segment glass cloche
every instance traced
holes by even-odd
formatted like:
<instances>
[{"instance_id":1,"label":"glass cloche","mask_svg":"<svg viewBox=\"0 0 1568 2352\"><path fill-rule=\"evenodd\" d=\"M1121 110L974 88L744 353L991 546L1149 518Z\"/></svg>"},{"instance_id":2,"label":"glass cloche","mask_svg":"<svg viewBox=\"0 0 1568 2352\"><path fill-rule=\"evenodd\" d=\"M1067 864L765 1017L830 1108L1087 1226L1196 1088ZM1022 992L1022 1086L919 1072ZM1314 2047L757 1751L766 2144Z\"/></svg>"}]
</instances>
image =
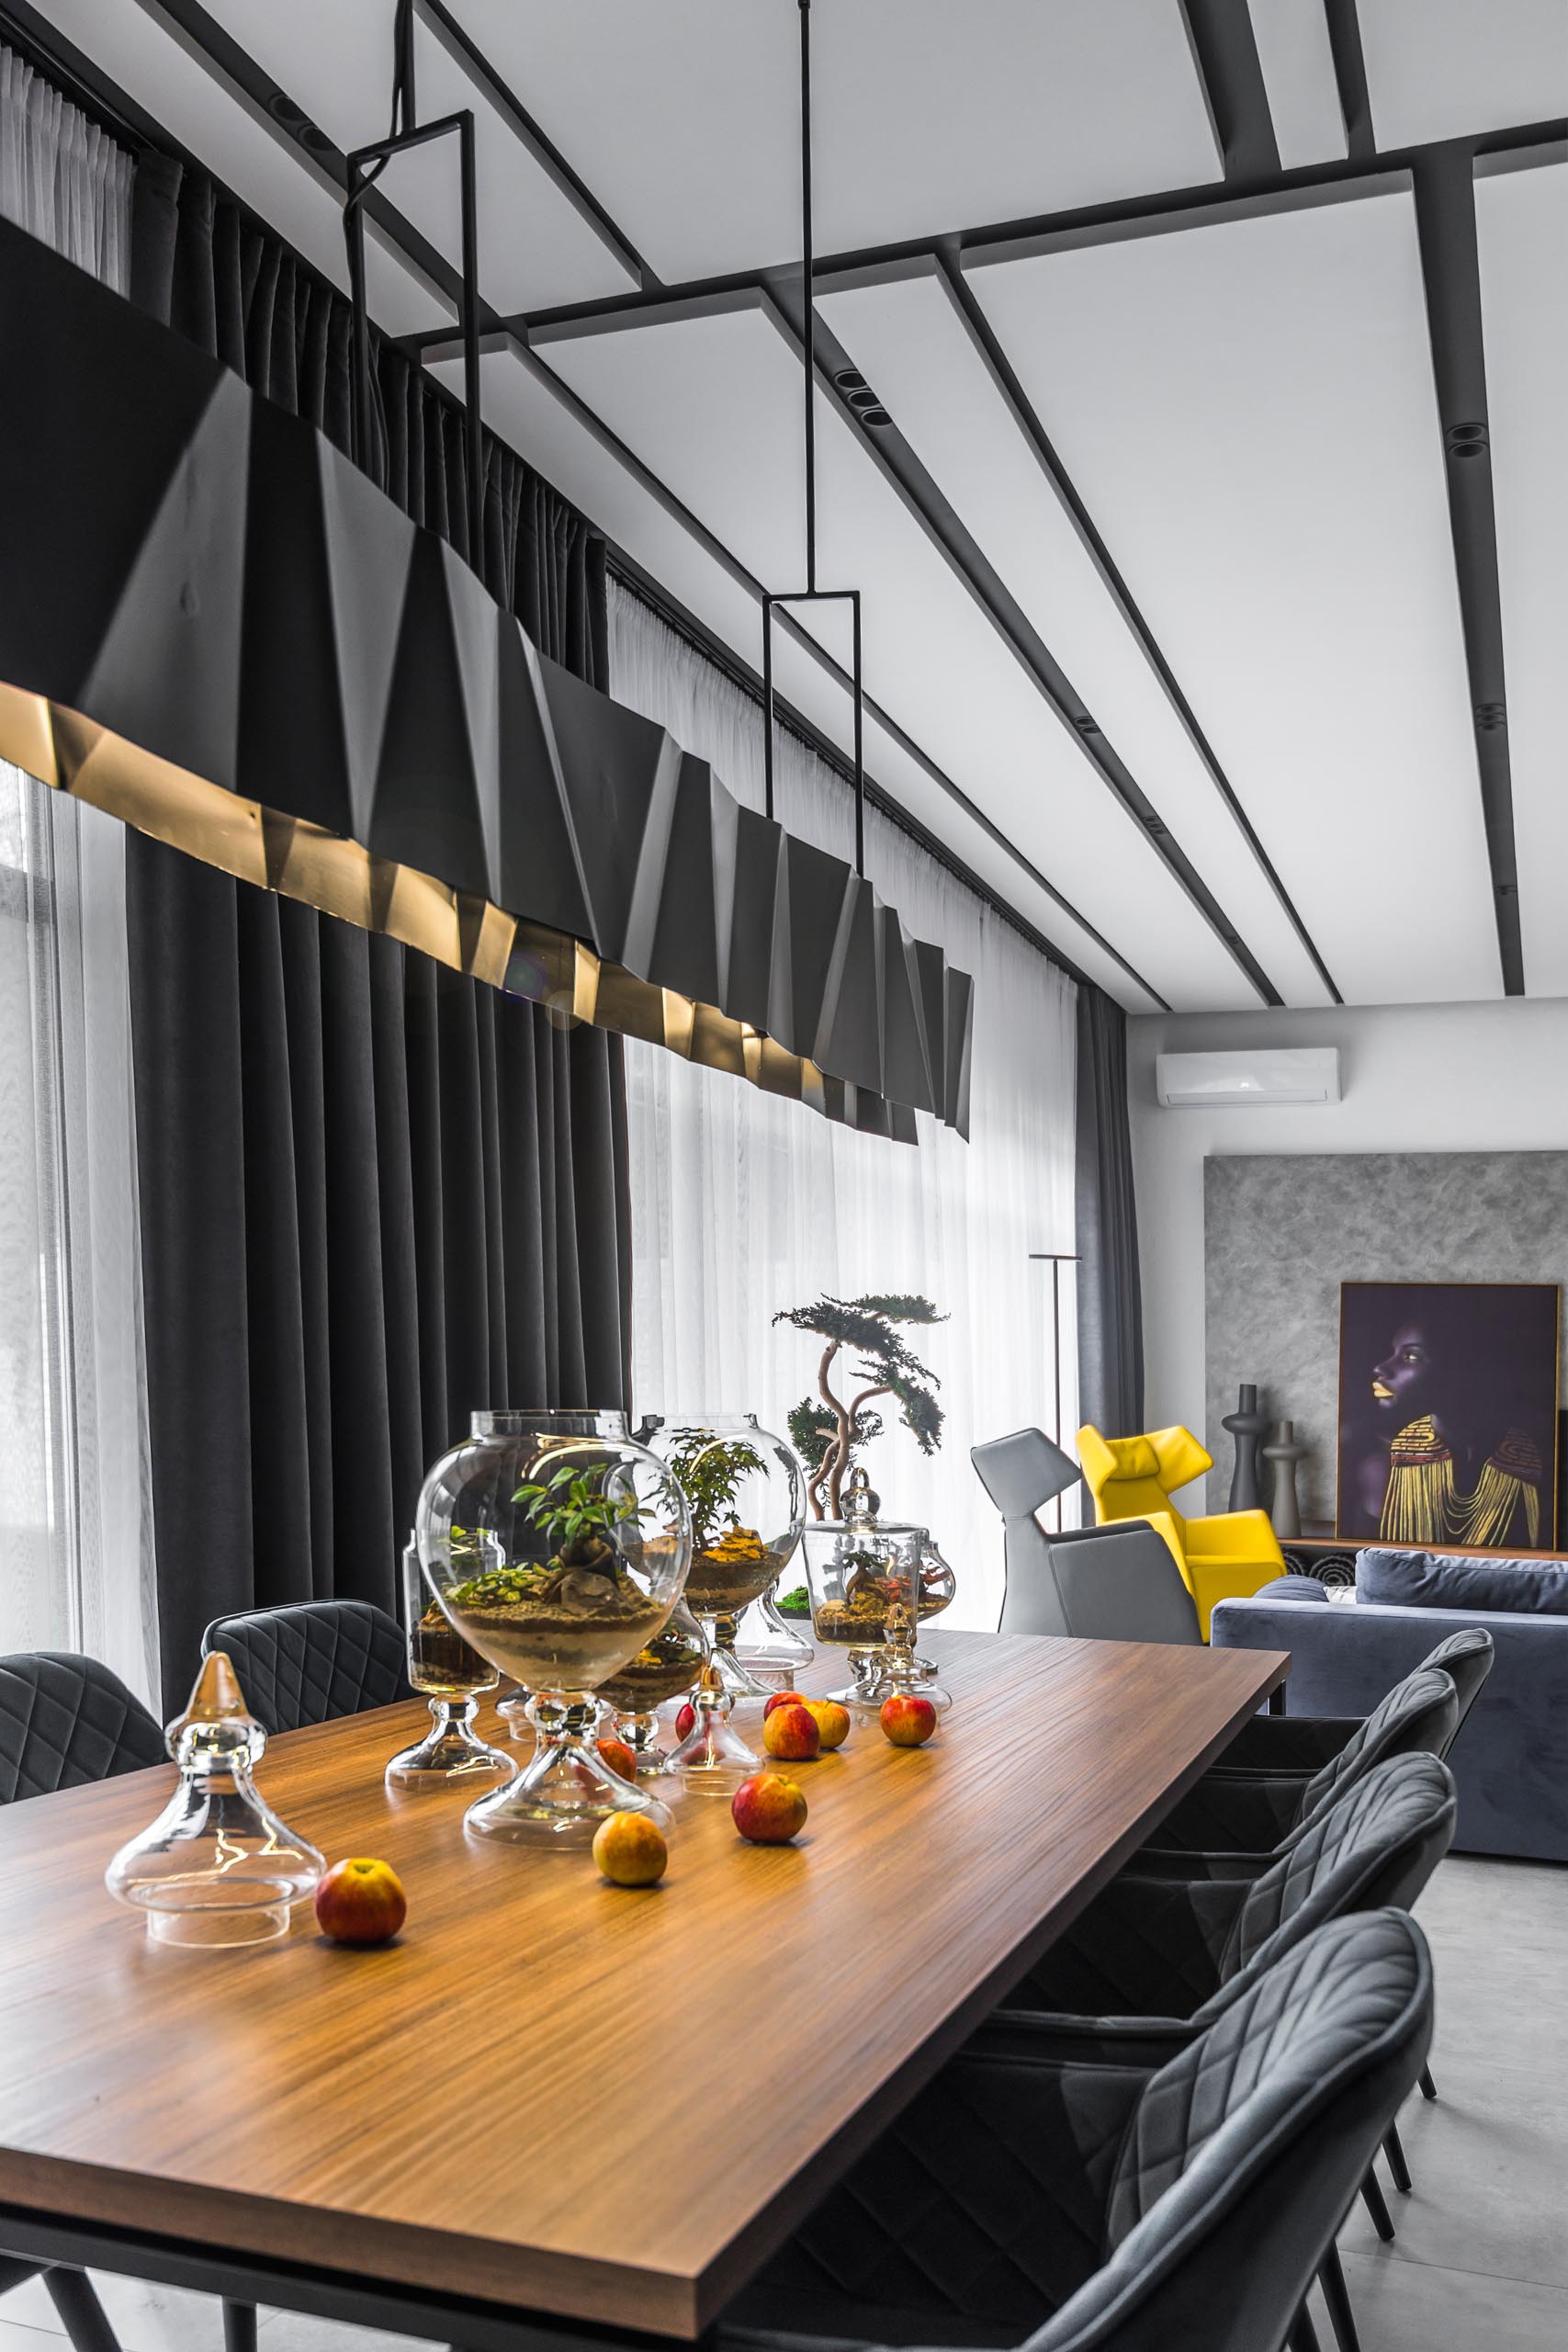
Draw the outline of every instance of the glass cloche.
<instances>
[{"instance_id":1,"label":"glass cloche","mask_svg":"<svg viewBox=\"0 0 1568 2352\"><path fill-rule=\"evenodd\" d=\"M771 1592L797 1550L806 1508L803 1467L789 1443L761 1429L753 1413L689 1415L662 1426L652 1442L685 1496L691 1513L693 1554L684 1598L704 1626L725 1689L733 1699L767 1697L775 1685L750 1675L736 1656L737 1622L749 1605Z\"/></svg>"},{"instance_id":2,"label":"glass cloche","mask_svg":"<svg viewBox=\"0 0 1568 2352\"><path fill-rule=\"evenodd\" d=\"M662 1634L681 1597L690 1561L690 1521L683 1497L659 1458L630 1436L620 1411L486 1411L473 1415L472 1433L434 1465L421 1494L417 1524L422 1566L449 1622L471 1646L533 1693L527 1707L538 1738L534 1757L514 1780L480 1798L468 1812L468 1825L478 1833L548 1849L586 1846L607 1814L628 1809L663 1815L655 1799L610 1772L593 1745L601 1702L595 1692ZM470 1536L483 1530L498 1543L503 1564L476 1572Z\"/></svg>"},{"instance_id":3,"label":"glass cloche","mask_svg":"<svg viewBox=\"0 0 1568 2352\"><path fill-rule=\"evenodd\" d=\"M818 1643L844 1654L853 1678L851 1686L830 1694L842 1704L862 1709L876 1708L894 1690L916 1686L942 1710L951 1702L931 1679L931 1670L913 1658L911 1642L919 1614L923 1578L932 1548L927 1529L879 1519L879 1498L870 1488L863 1470L856 1470L844 1492L844 1520L809 1523L804 1540L813 1629Z\"/></svg>"},{"instance_id":4,"label":"glass cloche","mask_svg":"<svg viewBox=\"0 0 1568 2352\"><path fill-rule=\"evenodd\" d=\"M265 1942L288 1934L292 1905L311 1897L326 1868L321 1852L281 1821L257 1792L251 1775L267 1743L264 1727L250 1714L228 1655L218 1651L204 1658L185 1713L169 1724L165 1741L180 1773L179 1786L155 1821L112 1857L105 1881L114 1897L144 1914L149 1933L157 1941L188 1946L224 1947Z\"/></svg>"}]
</instances>

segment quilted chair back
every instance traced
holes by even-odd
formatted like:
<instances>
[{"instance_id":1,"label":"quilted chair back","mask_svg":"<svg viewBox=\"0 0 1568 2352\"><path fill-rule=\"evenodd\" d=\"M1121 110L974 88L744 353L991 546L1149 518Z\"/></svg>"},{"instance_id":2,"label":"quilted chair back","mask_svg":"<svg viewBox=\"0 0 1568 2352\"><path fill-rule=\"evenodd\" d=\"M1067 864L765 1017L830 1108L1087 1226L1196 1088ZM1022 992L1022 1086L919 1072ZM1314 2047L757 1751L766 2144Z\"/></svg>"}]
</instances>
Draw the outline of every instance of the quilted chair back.
<instances>
[{"instance_id":1,"label":"quilted chair back","mask_svg":"<svg viewBox=\"0 0 1568 2352\"><path fill-rule=\"evenodd\" d=\"M107 1779L167 1759L163 1730L146 1707L108 1668L84 1655L39 1652L0 1658L0 1803L7 1803Z\"/></svg>"},{"instance_id":2,"label":"quilted chair back","mask_svg":"<svg viewBox=\"0 0 1568 2352\"><path fill-rule=\"evenodd\" d=\"M1459 1704L1453 1736L1457 1734L1491 1671L1495 1657L1494 1636L1483 1628L1467 1628L1451 1634L1436 1647L1423 1662L1424 1668L1447 1672L1454 1685ZM1448 1748L1437 1751L1446 1757Z\"/></svg>"},{"instance_id":3,"label":"quilted chair back","mask_svg":"<svg viewBox=\"0 0 1568 2352\"><path fill-rule=\"evenodd\" d=\"M1449 1673L1428 1663L1393 1686L1340 1750L1306 1784L1299 1820L1307 1825L1325 1804L1332 1801L1375 1765L1393 1756L1420 1752L1445 1758L1457 1732L1460 1716L1458 1692Z\"/></svg>"},{"instance_id":4,"label":"quilted chair back","mask_svg":"<svg viewBox=\"0 0 1568 2352\"><path fill-rule=\"evenodd\" d=\"M405 1638L397 1620L371 1604L356 1601L320 1601L241 1614L214 1621L203 1636L203 1655L221 1650L229 1656L252 1712L268 1732L283 1732L387 1704L410 1696Z\"/></svg>"},{"instance_id":5,"label":"quilted chair back","mask_svg":"<svg viewBox=\"0 0 1568 2352\"><path fill-rule=\"evenodd\" d=\"M1452 1841L1456 1807L1455 1783L1445 1763L1428 1753L1393 1757L1375 1766L1295 1838L1275 1861L1251 1883L1231 1926L1218 1962L1221 1985L1228 1990L1244 1971L1249 1979L1260 1974L1324 1921L1391 1905L1409 1909ZM1195 2014L1203 2025L1227 1993L1224 1989Z\"/></svg>"},{"instance_id":6,"label":"quilted chair back","mask_svg":"<svg viewBox=\"0 0 1568 2352\"><path fill-rule=\"evenodd\" d=\"M1026 2345L1025 2352L1171 2352L1172 2346L1202 2345L1205 2352L1280 2352L1321 2260L1399 2106L1414 2086L1431 2042L1433 1988L1430 1958L1419 1928L1398 1910L1387 1909L1325 1924L1260 1980L1234 1992L1208 2029L1145 2084L1118 2155L1107 2211L1108 2260Z\"/></svg>"}]
</instances>

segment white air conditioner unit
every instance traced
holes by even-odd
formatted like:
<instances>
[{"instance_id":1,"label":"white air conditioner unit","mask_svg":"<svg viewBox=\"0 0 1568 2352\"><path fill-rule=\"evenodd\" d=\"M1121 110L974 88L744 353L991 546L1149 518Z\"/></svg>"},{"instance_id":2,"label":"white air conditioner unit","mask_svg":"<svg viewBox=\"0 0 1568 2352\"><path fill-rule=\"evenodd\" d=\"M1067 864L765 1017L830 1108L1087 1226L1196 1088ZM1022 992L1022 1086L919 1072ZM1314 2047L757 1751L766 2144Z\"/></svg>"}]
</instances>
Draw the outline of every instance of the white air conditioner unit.
<instances>
[{"instance_id":1,"label":"white air conditioner unit","mask_svg":"<svg viewBox=\"0 0 1568 2352\"><path fill-rule=\"evenodd\" d=\"M1323 1104L1341 1100L1338 1047L1324 1046L1157 1054L1156 1067L1156 1101L1163 1107L1224 1107Z\"/></svg>"}]
</instances>

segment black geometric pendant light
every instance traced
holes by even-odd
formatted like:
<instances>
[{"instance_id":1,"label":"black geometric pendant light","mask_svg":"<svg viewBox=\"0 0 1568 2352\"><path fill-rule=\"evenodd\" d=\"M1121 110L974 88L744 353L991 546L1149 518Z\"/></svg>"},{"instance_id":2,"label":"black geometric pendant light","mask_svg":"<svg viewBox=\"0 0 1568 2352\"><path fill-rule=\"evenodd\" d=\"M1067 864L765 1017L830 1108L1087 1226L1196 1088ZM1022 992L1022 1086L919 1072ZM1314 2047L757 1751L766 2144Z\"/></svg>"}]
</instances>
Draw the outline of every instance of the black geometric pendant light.
<instances>
[{"instance_id":1,"label":"black geometric pendant light","mask_svg":"<svg viewBox=\"0 0 1568 2352\"><path fill-rule=\"evenodd\" d=\"M913 1139L916 1109L967 1130L972 985L932 944L913 939L857 872L737 803L709 768L649 723L542 657L461 558L402 512L323 436L22 232L0 221L0 756L230 873L400 939L495 986L728 1070L863 1129Z\"/></svg>"}]
</instances>

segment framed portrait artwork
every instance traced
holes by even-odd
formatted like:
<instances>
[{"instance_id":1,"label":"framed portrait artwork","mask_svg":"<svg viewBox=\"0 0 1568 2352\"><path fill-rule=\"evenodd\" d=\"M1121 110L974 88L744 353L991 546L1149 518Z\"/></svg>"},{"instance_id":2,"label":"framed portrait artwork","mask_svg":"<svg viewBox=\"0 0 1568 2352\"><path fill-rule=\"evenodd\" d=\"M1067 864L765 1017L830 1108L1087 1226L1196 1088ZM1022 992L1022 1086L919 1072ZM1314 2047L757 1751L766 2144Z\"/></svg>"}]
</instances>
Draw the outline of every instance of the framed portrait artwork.
<instances>
[{"instance_id":1,"label":"framed portrait artwork","mask_svg":"<svg viewBox=\"0 0 1568 2352\"><path fill-rule=\"evenodd\" d=\"M1347 1539L1414 1546L1535 1551L1552 1548L1556 1509L1560 1288L1551 1283L1348 1283L1341 1285L1337 1533Z\"/></svg>"}]
</instances>

